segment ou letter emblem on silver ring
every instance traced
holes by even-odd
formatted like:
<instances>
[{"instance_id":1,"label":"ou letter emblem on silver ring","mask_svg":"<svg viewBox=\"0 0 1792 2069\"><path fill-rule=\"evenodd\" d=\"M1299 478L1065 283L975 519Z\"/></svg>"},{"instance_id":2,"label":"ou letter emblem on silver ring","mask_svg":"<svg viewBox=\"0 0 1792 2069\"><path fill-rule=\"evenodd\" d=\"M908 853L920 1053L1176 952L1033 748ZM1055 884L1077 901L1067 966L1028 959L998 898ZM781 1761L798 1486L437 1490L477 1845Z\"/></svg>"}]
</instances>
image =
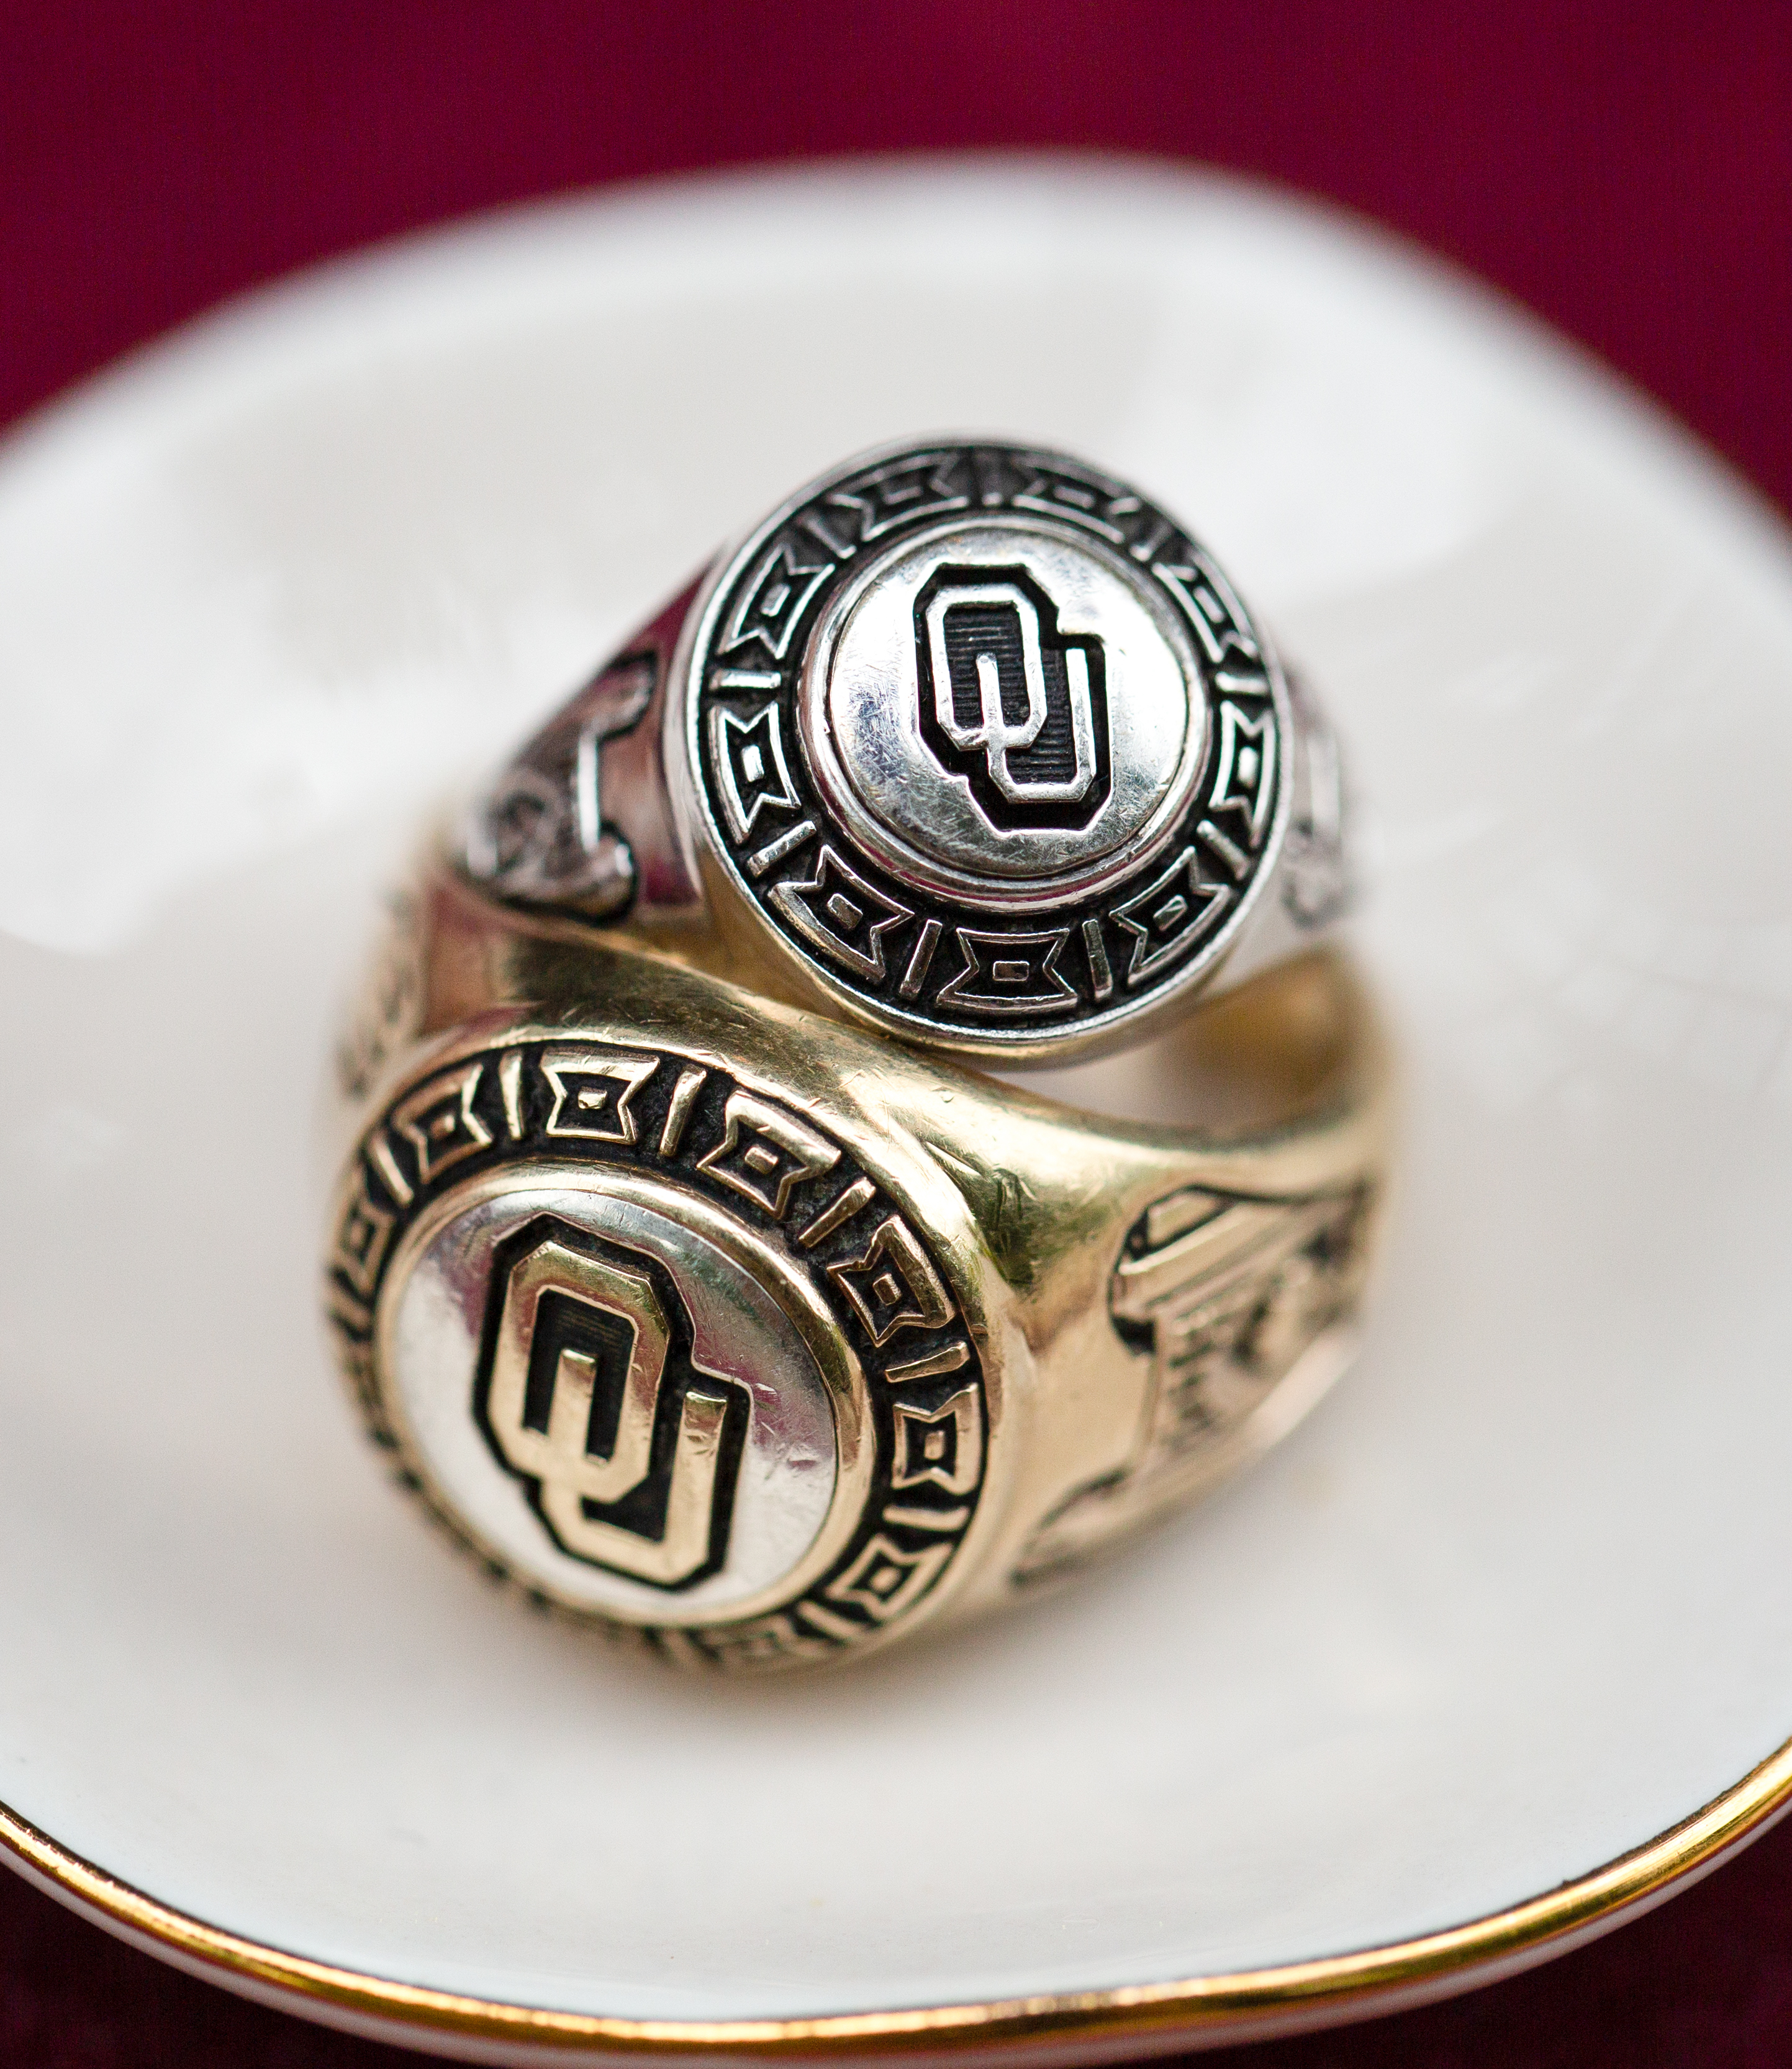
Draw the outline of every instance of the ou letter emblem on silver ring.
<instances>
[{"instance_id":1,"label":"ou letter emblem on silver ring","mask_svg":"<svg viewBox=\"0 0 1792 2069\"><path fill-rule=\"evenodd\" d=\"M1041 806L1082 808L1062 815L1068 825L1088 818L1105 795L1106 786L1091 796L1106 753L1102 642L1093 636L1055 635L1055 611L1019 569L991 580L998 571L946 568L929 584L916 606L924 735L942 761L966 775L981 808L997 826L1015 823L1017 805L1036 823Z\"/></svg>"}]
</instances>

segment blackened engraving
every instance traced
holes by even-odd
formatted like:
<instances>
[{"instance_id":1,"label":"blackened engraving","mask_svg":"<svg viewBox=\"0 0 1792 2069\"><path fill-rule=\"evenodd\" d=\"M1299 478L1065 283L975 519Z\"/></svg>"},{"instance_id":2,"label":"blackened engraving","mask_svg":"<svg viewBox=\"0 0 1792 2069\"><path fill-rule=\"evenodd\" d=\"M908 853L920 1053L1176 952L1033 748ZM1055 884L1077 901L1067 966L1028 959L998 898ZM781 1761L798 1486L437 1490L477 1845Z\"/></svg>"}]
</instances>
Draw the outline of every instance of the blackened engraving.
<instances>
[{"instance_id":1,"label":"blackened engraving","mask_svg":"<svg viewBox=\"0 0 1792 2069\"><path fill-rule=\"evenodd\" d=\"M484 1066L476 1062L431 1080L399 1104L393 1114L393 1125L411 1145L416 1158L420 1183L428 1183L463 1158L488 1145L492 1137L473 1106Z\"/></svg>"},{"instance_id":2,"label":"blackened engraving","mask_svg":"<svg viewBox=\"0 0 1792 2069\"><path fill-rule=\"evenodd\" d=\"M886 1383L892 1385L904 1385L960 1369L970 1361L969 1346L961 1341L947 1344L941 1349L918 1357L895 1361L885 1366L882 1376Z\"/></svg>"},{"instance_id":3,"label":"blackened engraving","mask_svg":"<svg viewBox=\"0 0 1792 2069\"><path fill-rule=\"evenodd\" d=\"M861 1177L846 1187L815 1214L814 1218L799 1230L796 1239L803 1248L812 1249L837 1231L862 1211L875 1198L876 1188L868 1178Z\"/></svg>"},{"instance_id":4,"label":"blackened engraving","mask_svg":"<svg viewBox=\"0 0 1792 2069\"><path fill-rule=\"evenodd\" d=\"M735 839L744 843L753 832L764 810L786 814L797 810L798 800L791 784L782 742L781 715L776 704L767 704L745 715L724 704L710 707L710 725L713 756L725 814Z\"/></svg>"},{"instance_id":5,"label":"blackened engraving","mask_svg":"<svg viewBox=\"0 0 1792 2069\"><path fill-rule=\"evenodd\" d=\"M515 1051L507 1053L500 1061L499 1075L506 1132L512 1141L520 1140L525 1132L521 1107L521 1056Z\"/></svg>"},{"instance_id":6,"label":"blackened engraving","mask_svg":"<svg viewBox=\"0 0 1792 2069\"><path fill-rule=\"evenodd\" d=\"M378 1204L369 1190L366 1170L357 1167L340 1213L337 1236L331 1261L335 1272L357 1296L369 1299L377 1286L397 1217L392 1210Z\"/></svg>"},{"instance_id":7,"label":"blackened engraving","mask_svg":"<svg viewBox=\"0 0 1792 2069\"><path fill-rule=\"evenodd\" d=\"M823 528L819 536L839 535L846 543L842 552L851 553L899 529L906 530L965 508L969 500L962 456L956 450L924 451L876 466L827 492L823 500Z\"/></svg>"},{"instance_id":8,"label":"blackened engraving","mask_svg":"<svg viewBox=\"0 0 1792 2069\"><path fill-rule=\"evenodd\" d=\"M963 963L957 975L937 994L937 1002L983 1017L1048 1013L1076 998L1076 990L1058 968L1069 937L1067 927L1036 932L991 932L960 928L955 931Z\"/></svg>"},{"instance_id":9,"label":"blackened engraving","mask_svg":"<svg viewBox=\"0 0 1792 2069\"><path fill-rule=\"evenodd\" d=\"M1182 961L1215 928L1237 896L1230 886L1210 880L1202 871L1198 851L1191 846L1111 916L1133 938L1132 954L1125 976L1129 988L1149 981L1167 966Z\"/></svg>"},{"instance_id":10,"label":"blackened engraving","mask_svg":"<svg viewBox=\"0 0 1792 2069\"><path fill-rule=\"evenodd\" d=\"M898 1491L933 1485L955 1497L967 1493L978 1484L982 1476L983 1437L980 1396L975 1389L965 1386L935 1407L923 1409L900 1401L895 1406L896 1447L892 1485Z\"/></svg>"},{"instance_id":11,"label":"blackened engraving","mask_svg":"<svg viewBox=\"0 0 1792 2069\"><path fill-rule=\"evenodd\" d=\"M1264 834L1269 807L1276 794L1278 733L1273 710L1264 706L1251 715L1229 699L1221 704L1217 764L1209 804L1210 813L1215 817L1230 811L1247 830L1249 843L1253 850L1260 846Z\"/></svg>"},{"instance_id":12,"label":"blackened engraving","mask_svg":"<svg viewBox=\"0 0 1792 2069\"><path fill-rule=\"evenodd\" d=\"M916 940L899 988L899 996L906 1001L918 996L926 981L942 928L939 919L930 916L925 920Z\"/></svg>"},{"instance_id":13,"label":"blackened engraving","mask_svg":"<svg viewBox=\"0 0 1792 2069\"><path fill-rule=\"evenodd\" d=\"M1082 921L1081 928L1092 993L1097 1002L1104 1000L1112 994L1113 981L1100 920L1092 916Z\"/></svg>"},{"instance_id":14,"label":"blackened engraving","mask_svg":"<svg viewBox=\"0 0 1792 2069\"><path fill-rule=\"evenodd\" d=\"M939 1261L846 1147L787 1100L680 1054L569 1040L545 1031L513 1034L450 1056L376 1117L361 1141L336 1206L325 1293L345 1374L377 1443L398 1456L401 1483L426 1501L491 1570L495 1561L413 1464L383 1390L377 1323L406 1232L443 1202L508 1171L528 1186L552 1185L556 1165L617 1169L692 1190L781 1247L845 1339L870 1353L865 1408L875 1456L868 1495L857 1524L830 1565L794 1602L741 1624L615 1628L672 1658L742 1669L827 1656L874 1636L920 1605L944 1576L977 1512L990 1434L981 1361ZM565 1556L676 1595L727 1560L734 1492L751 1406L741 1381L698 1366L677 1268L652 1251L546 1214L533 1218L498 1246L485 1296L478 1368L467 1408L488 1447L524 1488L548 1541Z\"/></svg>"},{"instance_id":15,"label":"blackened engraving","mask_svg":"<svg viewBox=\"0 0 1792 2069\"><path fill-rule=\"evenodd\" d=\"M408 1205L414 1196L414 1188L403 1173L390 1137L384 1131L375 1131L369 1139L368 1157L390 1194L399 1203Z\"/></svg>"},{"instance_id":16,"label":"blackened engraving","mask_svg":"<svg viewBox=\"0 0 1792 2069\"><path fill-rule=\"evenodd\" d=\"M719 1567L725 1555L749 1401L740 1385L694 1364L689 1315L671 1273L650 1252L593 1235L553 1217L543 1217L500 1248L492 1276L473 1402L474 1415L500 1463L525 1484L532 1507L564 1553L666 1589L686 1588Z\"/></svg>"},{"instance_id":17,"label":"blackened engraving","mask_svg":"<svg viewBox=\"0 0 1792 2069\"><path fill-rule=\"evenodd\" d=\"M1209 556L1193 548L1184 558L1168 553L1157 559L1154 572L1168 589L1188 605L1188 616L1210 661L1216 669L1228 667L1243 671L1261 663L1262 650L1240 603Z\"/></svg>"},{"instance_id":18,"label":"blackened engraving","mask_svg":"<svg viewBox=\"0 0 1792 2069\"><path fill-rule=\"evenodd\" d=\"M900 1329L936 1330L951 1320L954 1312L950 1299L920 1243L905 1222L893 1215L880 1225L861 1256L829 1264L828 1271L846 1295L857 1317L874 1345L881 1346Z\"/></svg>"},{"instance_id":19,"label":"blackened engraving","mask_svg":"<svg viewBox=\"0 0 1792 2069\"><path fill-rule=\"evenodd\" d=\"M709 1074L700 1067L690 1066L680 1070L669 1098L658 1148L662 1158L676 1155L683 1144L686 1128L696 1098Z\"/></svg>"},{"instance_id":20,"label":"blackened engraving","mask_svg":"<svg viewBox=\"0 0 1792 2069\"><path fill-rule=\"evenodd\" d=\"M892 1622L903 1614L926 1592L952 1554L952 1545L941 1543L908 1549L880 1532L869 1541L847 1570L829 1584L826 1593L830 1602L851 1606L878 1622Z\"/></svg>"},{"instance_id":21,"label":"blackened engraving","mask_svg":"<svg viewBox=\"0 0 1792 2069\"><path fill-rule=\"evenodd\" d=\"M808 603L834 569L832 562L788 535L766 551L738 589L718 642L717 653L731 657L757 643L774 662L782 662Z\"/></svg>"},{"instance_id":22,"label":"blackened engraving","mask_svg":"<svg viewBox=\"0 0 1792 2069\"><path fill-rule=\"evenodd\" d=\"M872 882L847 865L831 846L823 845L816 855L813 875L806 879L787 878L774 887L769 895L772 903L789 920L803 939L837 965L872 984L881 983L888 970L884 938L912 918L911 908L883 894Z\"/></svg>"},{"instance_id":23,"label":"blackened engraving","mask_svg":"<svg viewBox=\"0 0 1792 2069\"><path fill-rule=\"evenodd\" d=\"M580 1141L613 1141L632 1145L637 1139L638 1128L632 1103L636 1092L658 1067L659 1059L594 1047L568 1047L549 1051L542 1059L541 1069L555 1096L545 1128L549 1136Z\"/></svg>"},{"instance_id":24,"label":"blackened engraving","mask_svg":"<svg viewBox=\"0 0 1792 2069\"><path fill-rule=\"evenodd\" d=\"M686 681L693 773L708 824L744 893L825 982L900 1028L1002 1046L1104 1025L1214 966L1243 921L1259 878L1276 867L1290 814L1288 688L1271 651L1217 565L1165 512L1127 485L1066 456L1001 443L951 441L917 446L822 483L725 569L696 635ZM906 732L862 734L888 794L892 770L921 761L964 801L949 865L908 867L904 833L861 798L868 831L818 781L805 715L832 665L817 637L897 568L914 566L914 588L902 591L900 651L867 667L862 696L903 698ZM1161 763L1116 765L1128 688L1147 678L1091 627L1089 596L1112 594L1145 614L1167 659L1151 660L1154 712L1177 681L1188 700L1190 749L1148 832L1056 901L1040 896L1027 867L1030 841L1100 840L1106 814L1167 781ZM1322 802L1302 895L1329 910ZM1009 559L992 524L1051 543ZM980 875L978 826L988 827L988 888Z\"/></svg>"},{"instance_id":25,"label":"blackened engraving","mask_svg":"<svg viewBox=\"0 0 1792 2069\"><path fill-rule=\"evenodd\" d=\"M804 819L768 841L765 846L747 856L746 866L751 875L760 877L778 862L795 853L815 836L818 830L814 820Z\"/></svg>"},{"instance_id":26,"label":"blackened engraving","mask_svg":"<svg viewBox=\"0 0 1792 2069\"><path fill-rule=\"evenodd\" d=\"M1218 857L1235 881L1243 881L1251 871L1251 861L1249 854L1211 821L1203 819L1196 829L1198 835L1210 852Z\"/></svg>"},{"instance_id":27,"label":"blackened engraving","mask_svg":"<svg viewBox=\"0 0 1792 2069\"><path fill-rule=\"evenodd\" d=\"M724 1134L696 1166L763 1206L775 1221L785 1218L794 1187L831 1170L840 1158L839 1149L775 1104L741 1091L729 1094L724 1108Z\"/></svg>"},{"instance_id":28,"label":"blackened engraving","mask_svg":"<svg viewBox=\"0 0 1792 2069\"><path fill-rule=\"evenodd\" d=\"M942 765L966 776L974 797L993 826L1085 826L1108 795L1110 754L1102 641L1059 633L1055 604L1023 568L946 568L937 572L918 596L914 610L921 735Z\"/></svg>"}]
</instances>

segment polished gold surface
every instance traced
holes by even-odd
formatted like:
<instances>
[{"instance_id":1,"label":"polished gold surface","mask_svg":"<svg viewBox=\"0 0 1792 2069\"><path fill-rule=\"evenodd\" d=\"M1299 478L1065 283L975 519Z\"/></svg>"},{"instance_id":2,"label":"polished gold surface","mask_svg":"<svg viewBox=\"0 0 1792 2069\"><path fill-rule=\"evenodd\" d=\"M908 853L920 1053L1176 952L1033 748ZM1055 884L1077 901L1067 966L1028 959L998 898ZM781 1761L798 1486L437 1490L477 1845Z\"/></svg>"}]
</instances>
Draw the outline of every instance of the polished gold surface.
<instances>
[{"instance_id":1,"label":"polished gold surface","mask_svg":"<svg viewBox=\"0 0 1792 2069\"><path fill-rule=\"evenodd\" d=\"M1336 950L1293 960L1195 1010L1150 1059L1175 1125L1112 1120L863 1033L749 986L724 944L706 931L598 936L498 904L440 864L408 896L345 1058L344 1082L358 1135L334 1219L329 1300L353 1390L399 1471L480 1558L551 1602L609 1621L669 1657L741 1667L816 1663L1029 1592L1236 1470L1289 1429L1350 1358L1384 1190L1390 1104L1387 1052L1360 981ZM851 1381L830 1395L837 1427L870 1431L871 1477L855 1527L828 1512L838 1561L819 1576L794 1521L775 1545L765 1516L831 1467L826 1443L770 1442L790 1357L703 1316L720 1264L696 1231L734 1225L788 1312L810 1303L851 1353ZM671 1377L671 1320L690 1304L691 1359ZM745 1440L728 1419L730 1389L747 1407Z\"/></svg>"},{"instance_id":2,"label":"polished gold surface","mask_svg":"<svg viewBox=\"0 0 1792 2069\"><path fill-rule=\"evenodd\" d=\"M616 1504L647 1478L658 1402L668 1355L670 1328L653 1283L625 1266L543 1239L507 1281L499 1318L488 1410L497 1440L511 1464L540 1481L543 1508L557 1532L582 1553L666 1585L683 1579L701 1564L708 1543L726 1397L693 1385L682 1397L663 1533L656 1541L587 1517L586 1504ZM598 1375L596 1357L568 1346L558 1348L545 1430L529 1426L525 1405L537 1315L550 1295L624 1321L631 1335L618 1423L609 1453L594 1458L586 1443Z\"/></svg>"}]
</instances>

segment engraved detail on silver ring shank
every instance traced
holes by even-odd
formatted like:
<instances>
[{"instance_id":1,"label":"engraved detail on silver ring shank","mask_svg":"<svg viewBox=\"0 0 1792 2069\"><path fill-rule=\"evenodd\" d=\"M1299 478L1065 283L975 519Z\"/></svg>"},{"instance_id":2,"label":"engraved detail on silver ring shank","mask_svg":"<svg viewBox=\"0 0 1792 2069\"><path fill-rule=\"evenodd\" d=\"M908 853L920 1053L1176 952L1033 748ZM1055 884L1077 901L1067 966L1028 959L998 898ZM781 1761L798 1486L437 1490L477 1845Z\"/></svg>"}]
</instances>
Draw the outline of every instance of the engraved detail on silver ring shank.
<instances>
[{"instance_id":1,"label":"engraved detail on silver ring shank","mask_svg":"<svg viewBox=\"0 0 1792 2069\"><path fill-rule=\"evenodd\" d=\"M508 904L602 923L632 916L647 920L680 918L700 909L700 892L676 834L664 758L666 693L675 650L698 586L690 585L587 682L509 761L467 813L459 839L459 862L469 877Z\"/></svg>"}]
</instances>

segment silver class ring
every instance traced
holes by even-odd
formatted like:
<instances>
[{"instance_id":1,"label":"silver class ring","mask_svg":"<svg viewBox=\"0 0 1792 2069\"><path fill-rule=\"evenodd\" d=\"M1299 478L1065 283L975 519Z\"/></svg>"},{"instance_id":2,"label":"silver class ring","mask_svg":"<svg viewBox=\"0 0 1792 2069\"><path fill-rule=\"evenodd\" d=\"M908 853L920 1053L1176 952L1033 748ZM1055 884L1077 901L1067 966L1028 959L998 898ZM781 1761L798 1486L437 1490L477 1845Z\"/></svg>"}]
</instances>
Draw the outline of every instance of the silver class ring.
<instances>
[{"instance_id":1,"label":"silver class ring","mask_svg":"<svg viewBox=\"0 0 1792 2069\"><path fill-rule=\"evenodd\" d=\"M1199 993L1230 986L1315 944L1342 910L1346 881L1338 752L1325 720L1208 551L1149 497L1076 459L1007 442L965 438L914 443L856 459L801 488L744 537L600 671L502 773L470 815L460 846L467 874L507 904L631 937L698 924L774 971L792 997L933 1050L1013 1063L1066 1061L1148 1034Z\"/></svg>"}]
</instances>

